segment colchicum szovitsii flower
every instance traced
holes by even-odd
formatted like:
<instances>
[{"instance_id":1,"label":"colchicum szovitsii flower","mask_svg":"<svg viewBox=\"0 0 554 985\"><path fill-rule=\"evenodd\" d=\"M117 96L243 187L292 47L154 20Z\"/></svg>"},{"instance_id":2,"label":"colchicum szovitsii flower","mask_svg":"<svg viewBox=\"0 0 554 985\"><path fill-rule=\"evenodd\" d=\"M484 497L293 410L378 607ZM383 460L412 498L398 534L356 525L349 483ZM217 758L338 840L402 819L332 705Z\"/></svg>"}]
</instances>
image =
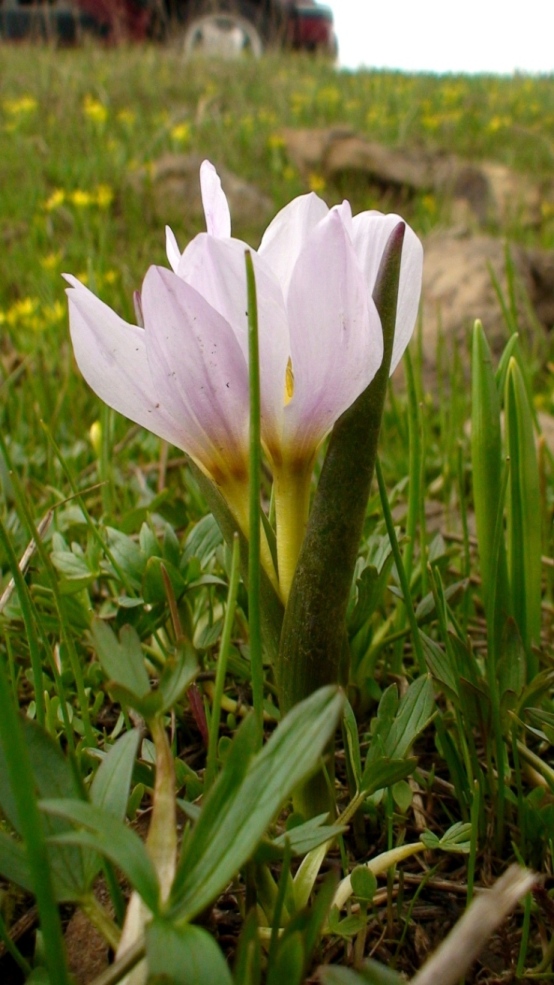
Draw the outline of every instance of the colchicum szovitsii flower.
<instances>
[{"instance_id":1,"label":"colchicum szovitsii flower","mask_svg":"<svg viewBox=\"0 0 554 985\"><path fill-rule=\"evenodd\" d=\"M232 237L229 207L216 170L205 161L199 174L208 232L197 235L181 255L172 231L167 229L167 253L172 270L152 265L146 275L140 296L143 327L128 324L73 277L67 276L71 335L78 365L90 386L108 405L185 451L221 490L244 533L248 536L248 432L249 428L248 331L245 243ZM286 601L308 516L310 481L317 449L337 419L369 384L383 360L382 330L372 293L385 245L400 217L368 211L353 217L347 201L331 209L313 193L293 200L268 226L258 251L252 254L257 289L260 361L262 442L273 472L280 590ZM421 282L422 254L420 241L408 227L404 241L392 369L397 365L415 325Z\"/></svg>"}]
</instances>

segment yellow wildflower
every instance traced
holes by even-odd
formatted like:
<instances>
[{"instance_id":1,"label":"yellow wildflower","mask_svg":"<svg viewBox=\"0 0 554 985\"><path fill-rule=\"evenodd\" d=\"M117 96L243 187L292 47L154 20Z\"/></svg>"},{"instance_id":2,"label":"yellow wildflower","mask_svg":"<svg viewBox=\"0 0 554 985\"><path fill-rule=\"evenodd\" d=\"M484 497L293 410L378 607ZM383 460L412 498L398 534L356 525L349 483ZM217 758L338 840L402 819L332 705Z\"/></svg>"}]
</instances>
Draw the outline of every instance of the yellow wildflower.
<instances>
[{"instance_id":1,"label":"yellow wildflower","mask_svg":"<svg viewBox=\"0 0 554 985\"><path fill-rule=\"evenodd\" d=\"M23 96L16 99L8 99L3 101L3 107L6 112L13 117L17 116L28 115L34 112L38 106L37 100L31 96Z\"/></svg>"},{"instance_id":2,"label":"yellow wildflower","mask_svg":"<svg viewBox=\"0 0 554 985\"><path fill-rule=\"evenodd\" d=\"M107 210L113 201L114 195L113 189L108 184L99 184L96 189L95 194L95 201L99 208Z\"/></svg>"},{"instance_id":3,"label":"yellow wildflower","mask_svg":"<svg viewBox=\"0 0 554 985\"><path fill-rule=\"evenodd\" d=\"M322 175L313 172L309 174L308 179L309 187L312 192L318 193L324 190L326 185L325 180Z\"/></svg>"},{"instance_id":4,"label":"yellow wildflower","mask_svg":"<svg viewBox=\"0 0 554 985\"><path fill-rule=\"evenodd\" d=\"M74 205L78 208L88 207L93 203L94 197L90 192L76 188L70 195L70 199L73 205Z\"/></svg>"},{"instance_id":5,"label":"yellow wildflower","mask_svg":"<svg viewBox=\"0 0 554 985\"><path fill-rule=\"evenodd\" d=\"M96 124L103 125L106 121L108 114L108 109L104 104L88 93L83 100L83 111L86 117Z\"/></svg>"},{"instance_id":6,"label":"yellow wildflower","mask_svg":"<svg viewBox=\"0 0 554 985\"><path fill-rule=\"evenodd\" d=\"M43 269L48 270L53 270L57 268L61 262L62 256L61 252L53 252L46 255L40 259L40 263Z\"/></svg>"},{"instance_id":7,"label":"yellow wildflower","mask_svg":"<svg viewBox=\"0 0 554 985\"><path fill-rule=\"evenodd\" d=\"M128 127L132 127L136 120L136 116L135 112L129 109L125 108L118 112L117 116L117 120L121 123Z\"/></svg>"},{"instance_id":8,"label":"yellow wildflower","mask_svg":"<svg viewBox=\"0 0 554 985\"><path fill-rule=\"evenodd\" d=\"M188 142L190 137L190 127L188 123L183 122L173 126L170 131L170 135L173 140L178 143L184 144Z\"/></svg>"},{"instance_id":9,"label":"yellow wildflower","mask_svg":"<svg viewBox=\"0 0 554 985\"><path fill-rule=\"evenodd\" d=\"M44 204L44 209L47 211L52 211L60 207L64 203L65 199L65 191L62 189L55 189L47 200Z\"/></svg>"}]
</instances>

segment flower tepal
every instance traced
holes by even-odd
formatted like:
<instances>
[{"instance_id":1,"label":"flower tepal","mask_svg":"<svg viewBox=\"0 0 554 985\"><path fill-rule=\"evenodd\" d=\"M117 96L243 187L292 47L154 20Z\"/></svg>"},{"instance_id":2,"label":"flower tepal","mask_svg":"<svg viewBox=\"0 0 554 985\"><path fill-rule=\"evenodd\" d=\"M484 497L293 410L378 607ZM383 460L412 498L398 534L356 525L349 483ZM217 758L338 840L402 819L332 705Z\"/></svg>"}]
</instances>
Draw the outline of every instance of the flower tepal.
<instances>
[{"instance_id":1,"label":"flower tepal","mask_svg":"<svg viewBox=\"0 0 554 985\"><path fill-rule=\"evenodd\" d=\"M235 336L226 322L198 293L170 271L151 266L144 280L141 296L144 328L128 324L73 277L67 276L71 336L78 365L90 386L108 405L188 453L205 473L218 484L241 522L247 495L248 471L248 376L246 363Z\"/></svg>"}]
</instances>

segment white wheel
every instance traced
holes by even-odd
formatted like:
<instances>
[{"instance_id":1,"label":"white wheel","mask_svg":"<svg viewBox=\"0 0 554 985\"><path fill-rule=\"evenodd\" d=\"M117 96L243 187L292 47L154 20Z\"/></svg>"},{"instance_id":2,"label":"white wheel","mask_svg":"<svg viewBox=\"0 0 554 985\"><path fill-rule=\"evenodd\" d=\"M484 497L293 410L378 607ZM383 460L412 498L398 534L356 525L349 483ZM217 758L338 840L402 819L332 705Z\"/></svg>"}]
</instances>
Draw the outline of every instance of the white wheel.
<instances>
[{"instance_id":1,"label":"white wheel","mask_svg":"<svg viewBox=\"0 0 554 985\"><path fill-rule=\"evenodd\" d=\"M246 55L260 57L264 48L263 40L257 28L250 20L234 12L221 11L202 15L194 18L186 27L183 40L183 50L186 57L197 55L213 58L236 58Z\"/></svg>"}]
</instances>

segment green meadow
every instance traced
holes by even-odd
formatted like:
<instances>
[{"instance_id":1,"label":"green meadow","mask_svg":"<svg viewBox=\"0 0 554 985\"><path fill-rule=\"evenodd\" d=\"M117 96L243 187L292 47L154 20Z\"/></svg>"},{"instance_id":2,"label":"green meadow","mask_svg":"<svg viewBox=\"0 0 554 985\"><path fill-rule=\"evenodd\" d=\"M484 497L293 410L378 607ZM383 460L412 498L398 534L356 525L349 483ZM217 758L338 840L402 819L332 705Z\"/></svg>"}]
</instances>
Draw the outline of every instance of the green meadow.
<instances>
[{"instance_id":1,"label":"green meadow","mask_svg":"<svg viewBox=\"0 0 554 985\"><path fill-rule=\"evenodd\" d=\"M491 359L482 326L451 363L438 353L438 370L424 373L417 329L401 377L390 382L379 442L379 481L374 478L346 617L351 672L342 700L326 691L281 717L270 654L261 655L265 746L259 751L250 726L254 667L248 586L205 501L204 489L183 454L102 405L82 379L72 354L62 273L74 274L128 321L134 321L133 296L150 264L167 265L164 231L151 178L156 162L168 154L195 154L235 173L270 199L276 211L311 188L332 205L347 196L356 210L399 210L421 238L450 223L450 203L428 191L398 199L359 180L336 186L317 170L302 175L288 158L282 128L345 127L384 145L496 162L536 181L551 181L554 153L554 78L408 75L389 72L339 72L323 61L279 56L242 64L187 63L162 47L66 50L4 46L0 65L0 981L114 984L147 955L149 982L237 985L392 983L409 980L473 901L515 862L541 874L541 881L512 910L470 970L453 951L454 983L554 980L553 896L554 788L554 450L541 434L538 412L554 416L554 355L548 338L531 347L518 333L514 272L508 262L507 291L497 298L505 317L505 347ZM90 973L69 952L68 928L78 908L103 935L106 955L116 953L131 888L155 916L131 940L131 958ZM291 795L323 762L336 799L336 817L303 818L291 808ZM516 244L554 251L554 207L546 198L537 224L487 230ZM160 894L153 857L173 825L180 845L172 896ZM182 202L166 217L183 249L204 222ZM160 829L143 847L153 802L165 796L172 804ZM262 465L262 503L272 522L271 475ZM20 937L16 927L35 905L28 932ZM264 225L243 231L257 248ZM86 938L84 951L105 952Z\"/></svg>"}]
</instances>

